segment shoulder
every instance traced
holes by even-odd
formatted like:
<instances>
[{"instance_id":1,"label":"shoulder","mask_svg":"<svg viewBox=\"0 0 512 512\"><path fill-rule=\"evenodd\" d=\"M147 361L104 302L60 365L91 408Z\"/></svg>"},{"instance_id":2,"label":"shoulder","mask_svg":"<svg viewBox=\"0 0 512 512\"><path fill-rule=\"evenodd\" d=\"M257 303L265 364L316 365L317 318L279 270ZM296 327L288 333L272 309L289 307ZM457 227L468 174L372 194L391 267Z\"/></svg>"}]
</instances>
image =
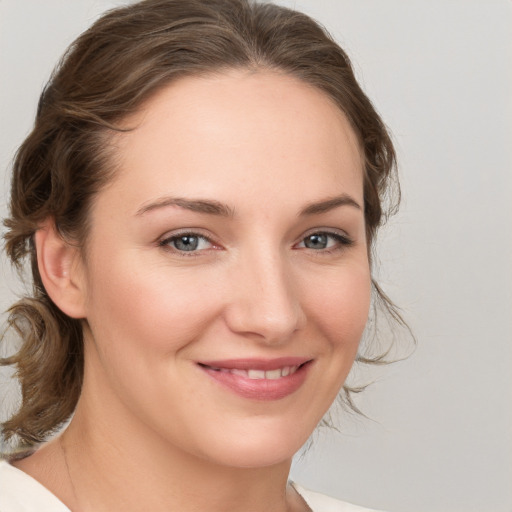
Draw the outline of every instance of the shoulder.
<instances>
[{"instance_id":1,"label":"shoulder","mask_svg":"<svg viewBox=\"0 0 512 512\"><path fill-rule=\"evenodd\" d=\"M0 512L70 512L68 508L46 488L36 480L7 462L1 459L0 464Z\"/></svg>"},{"instance_id":2,"label":"shoulder","mask_svg":"<svg viewBox=\"0 0 512 512\"><path fill-rule=\"evenodd\" d=\"M297 492L302 496L313 512L380 512L375 510L366 508L348 503L325 495L320 493L308 490L299 485L292 483Z\"/></svg>"}]
</instances>

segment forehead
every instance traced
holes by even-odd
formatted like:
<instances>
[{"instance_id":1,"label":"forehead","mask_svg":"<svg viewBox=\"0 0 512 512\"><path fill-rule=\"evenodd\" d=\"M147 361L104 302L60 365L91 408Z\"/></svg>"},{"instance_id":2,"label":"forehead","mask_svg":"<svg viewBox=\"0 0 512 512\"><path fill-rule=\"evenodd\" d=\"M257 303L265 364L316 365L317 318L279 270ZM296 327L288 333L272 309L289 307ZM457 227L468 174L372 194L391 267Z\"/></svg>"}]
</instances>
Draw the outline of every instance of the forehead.
<instances>
[{"instance_id":1,"label":"forehead","mask_svg":"<svg viewBox=\"0 0 512 512\"><path fill-rule=\"evenodd\" d=\"M167 86L147 101L137 113L124 121L124 126L132 130L114 137L119 171L116 181L122 182L139 196L153 196L160 191L183 195L212 196L227 201L234 192L247 190L254 194L267 195L280 189L300 196L306 189L311 196L342 192L349 192L362 198L362 158L357 138L344 114L325 93L293 77L275 72L252 72L245 70L233 70L222 74L185 78Z\"/></svg>"}]
</instances>

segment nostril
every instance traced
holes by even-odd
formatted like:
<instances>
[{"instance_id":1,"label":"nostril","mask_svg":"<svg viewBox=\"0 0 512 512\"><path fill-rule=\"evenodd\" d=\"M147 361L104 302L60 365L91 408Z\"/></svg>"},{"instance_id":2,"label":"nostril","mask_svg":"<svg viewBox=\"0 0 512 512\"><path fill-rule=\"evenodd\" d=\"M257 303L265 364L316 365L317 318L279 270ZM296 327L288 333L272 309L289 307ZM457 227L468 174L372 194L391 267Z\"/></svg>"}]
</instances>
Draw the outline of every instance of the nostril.
<instances>
[{"instance_id":1,"label":"nostril","mask_svg":"<svg viewBox=\"0 0 512 512\"><path fill-rule=\"evenodd\" d=\"M274 254L271 258L268 254L258 256L252 252L247 260L236 269L231 281L236 289L230 297L231 301L225 310L225 315L229 328L235 332L253 336L260 341L272 344L278 344L287 341L293 333L304 326L305 316L298 297L294 290L294 283L286 270L279 264L278 257Z\"/></svg>"}]
</instances>

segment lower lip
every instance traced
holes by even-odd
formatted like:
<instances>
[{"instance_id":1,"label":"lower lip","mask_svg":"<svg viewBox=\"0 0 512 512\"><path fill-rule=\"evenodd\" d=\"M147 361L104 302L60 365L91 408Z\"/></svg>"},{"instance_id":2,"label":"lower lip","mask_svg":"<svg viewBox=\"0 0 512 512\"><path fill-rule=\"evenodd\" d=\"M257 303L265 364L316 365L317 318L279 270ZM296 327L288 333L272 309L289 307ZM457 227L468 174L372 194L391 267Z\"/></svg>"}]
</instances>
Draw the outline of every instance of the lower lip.
<instances>
[{"instance_id":1,"label":"lower lip","mask_svg":"<svg viewBox=\"0 0 512 512\"><path fill-rule=\"evenodd\" d=\"M295 373L278 379L251 379L238 375L227 372L223 372L204 366L199 365L200 368L212 378L238 395L245 398L262 401L270 401L282 399L290 395L299 389L305 381L311 362L307 362L295 371Z\"/></svg>"}]
</instances>

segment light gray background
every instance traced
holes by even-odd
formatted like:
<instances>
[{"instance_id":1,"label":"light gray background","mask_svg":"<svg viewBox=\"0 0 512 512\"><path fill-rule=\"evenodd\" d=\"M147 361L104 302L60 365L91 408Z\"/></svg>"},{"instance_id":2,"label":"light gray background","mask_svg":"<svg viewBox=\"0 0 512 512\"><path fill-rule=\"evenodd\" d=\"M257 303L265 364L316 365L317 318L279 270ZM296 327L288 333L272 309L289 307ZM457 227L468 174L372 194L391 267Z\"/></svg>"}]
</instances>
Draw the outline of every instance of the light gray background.
<instances>
[{"instance_id":1,"label":"light gray background","mask_svg":"<svg viewBox=\"0 0 512 512\"><path fill-rule=\"evenodd\" d=\"M359 79L392 130L398 148L404 199L401 212L386 229L381 243L381 282L403 309L418 338L418 349L410 359L378 372L377 381L357 402L372 419L360 421L343 414L337 419L342 433L320 434L311 450L293 469L293 478L310 487L354 502L394 512L512 512L512 252L512 87L511 0L292 0L279 2L302 9L322 22L352 56ZM5 215L8 183L6 167L31 125L38 95L53 66L65 48L102 11L122 1L80 0L0 0L0 169L0 215ZM4 258L0 260L0 309L5 311L19 288Z\"/></svg>"}]
</instances>

